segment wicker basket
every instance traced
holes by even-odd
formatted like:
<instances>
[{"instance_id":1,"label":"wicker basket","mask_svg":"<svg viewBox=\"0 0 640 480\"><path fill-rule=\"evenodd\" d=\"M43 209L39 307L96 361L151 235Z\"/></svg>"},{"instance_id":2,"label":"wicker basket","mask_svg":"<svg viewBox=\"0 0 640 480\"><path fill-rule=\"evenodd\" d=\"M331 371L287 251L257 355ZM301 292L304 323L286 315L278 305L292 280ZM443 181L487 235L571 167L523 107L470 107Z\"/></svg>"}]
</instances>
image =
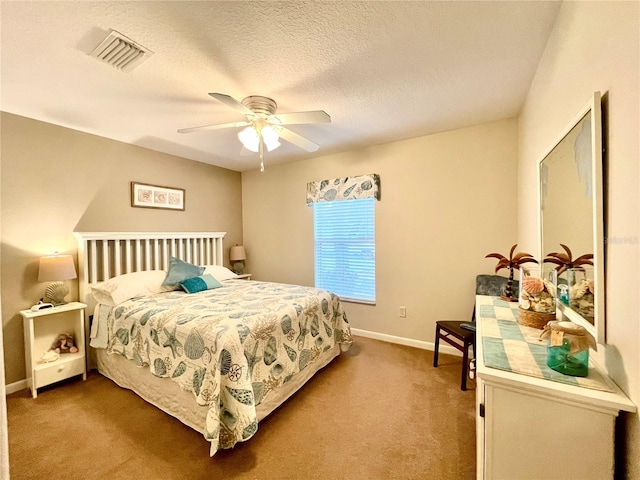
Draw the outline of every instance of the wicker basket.
<instances>
[{"instance_id":1,"label":"wicker basket","mask_svg":"<svg viewBox=\"0 0 640 480\"><path fill-rule=\"evenodd\" d=\"M547 313L535 312L519 308L518 323L525 326L534 328L541 329L550 321L556 320L556 313Z\"/></svg>"}]
</instances>

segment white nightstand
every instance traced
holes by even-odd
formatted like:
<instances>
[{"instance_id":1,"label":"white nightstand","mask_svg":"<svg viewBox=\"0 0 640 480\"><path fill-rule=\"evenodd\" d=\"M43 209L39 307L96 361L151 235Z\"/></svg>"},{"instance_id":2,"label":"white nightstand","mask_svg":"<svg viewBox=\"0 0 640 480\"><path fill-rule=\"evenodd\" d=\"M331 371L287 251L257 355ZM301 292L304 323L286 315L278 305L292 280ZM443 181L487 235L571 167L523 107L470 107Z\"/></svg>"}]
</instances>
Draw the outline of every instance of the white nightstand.
<instances>
[{"instance_id":1,"label":"white nightstand","mask_svg":"<svg viewBox=\"0 0 640 480\"><path fill-rule=\"evenodd\" d=\"M86 380L85 316L85 309L87 305L77 302L67 304L38 311L25 310L19 311L23 318L25 345L25 359L27 383L31 390L33 398L37 398L37 389L42 387L80 374ZM40 360L43 354L49 350L60 333L69 333L73 335L78 352L60 354L60 358L54 362L44 363Z\"/></svg>"},{"instance_id":2,"label":"white nightstand","mask_svg":"<svg viewBox=\"0 0 640 480\"><path fill-rule=\"evenodd\" d=\"M242 279L251 280L251 278L252 274L242 274L240 275L239 275L235 278Z\"/></svg>"}]
</instances>

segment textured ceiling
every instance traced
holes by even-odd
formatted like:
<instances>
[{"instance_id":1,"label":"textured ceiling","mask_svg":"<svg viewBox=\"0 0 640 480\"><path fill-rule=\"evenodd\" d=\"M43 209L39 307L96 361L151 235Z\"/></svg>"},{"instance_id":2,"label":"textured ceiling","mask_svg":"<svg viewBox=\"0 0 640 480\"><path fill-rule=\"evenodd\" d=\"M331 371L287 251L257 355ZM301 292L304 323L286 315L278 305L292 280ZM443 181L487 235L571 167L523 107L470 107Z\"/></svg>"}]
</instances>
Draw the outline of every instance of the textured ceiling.
<instances>
[{"instance_id":1,"label":"textured ceiling","mask_svg":"<svg viewBox=\"0 0 640 480\"><path fill-rule=\"evenodd\" d=\"M258 168L257 154L241 157L237 129L215 130L186 134L175 132L180 128L245 120L243 116L207 95L209 91L225 93L239 100L249 95L263 95L277 100L279 113L324 109L332 118L331 124L294 125L289 128L321 146L313 155L283 141L280 148L265 155L265 166L509 118L519 113L560 6L559 2L491 2L315 1L215 2L211 1L71 2L4 1L1 5L1 110L140 146L240 171ZM112 28L154 52L148 60L127 74L88 55Z\"/></svg>"}]
</instances>

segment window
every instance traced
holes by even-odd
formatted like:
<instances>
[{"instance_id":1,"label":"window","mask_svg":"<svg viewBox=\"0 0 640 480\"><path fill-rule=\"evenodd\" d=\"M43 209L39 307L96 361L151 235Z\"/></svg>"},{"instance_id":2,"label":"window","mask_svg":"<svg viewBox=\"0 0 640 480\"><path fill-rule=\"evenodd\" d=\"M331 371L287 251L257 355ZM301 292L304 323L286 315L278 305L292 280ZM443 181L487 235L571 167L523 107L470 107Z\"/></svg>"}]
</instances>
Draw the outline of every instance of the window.
<instances>
[{"instance_id":1,"label":"window","mask_svg":"<svg viewBox=\"0 0 640 480\"><path fill-rule=\"evenodd\" d=\"M314 203L315 273L315 283L316 287L328 290L336 294L343 300L375 304L375 235L374 198Z\"/></svg>"}]
</instances>

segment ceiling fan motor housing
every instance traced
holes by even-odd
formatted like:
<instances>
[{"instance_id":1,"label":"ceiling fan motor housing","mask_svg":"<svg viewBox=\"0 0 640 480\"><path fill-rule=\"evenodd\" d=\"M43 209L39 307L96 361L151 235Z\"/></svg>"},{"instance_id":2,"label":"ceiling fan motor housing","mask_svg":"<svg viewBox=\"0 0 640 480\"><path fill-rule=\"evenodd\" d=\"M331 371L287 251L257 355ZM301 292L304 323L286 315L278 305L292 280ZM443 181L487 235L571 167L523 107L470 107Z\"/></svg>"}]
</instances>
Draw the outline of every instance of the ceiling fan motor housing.
<instances>
[{"instance_id":1,"label":"ceiling fan motor housing","mask_svg":"<svg viewBox=\"0 0 640 480\"><path fill-rule=\"evenodd\" d=\"M266 117L273 115L276 111L277 107L277 103L272 99L267 97L261 96L248 96L243 99L241 103L258 115Z\"/></svg>"}]
</instances>

